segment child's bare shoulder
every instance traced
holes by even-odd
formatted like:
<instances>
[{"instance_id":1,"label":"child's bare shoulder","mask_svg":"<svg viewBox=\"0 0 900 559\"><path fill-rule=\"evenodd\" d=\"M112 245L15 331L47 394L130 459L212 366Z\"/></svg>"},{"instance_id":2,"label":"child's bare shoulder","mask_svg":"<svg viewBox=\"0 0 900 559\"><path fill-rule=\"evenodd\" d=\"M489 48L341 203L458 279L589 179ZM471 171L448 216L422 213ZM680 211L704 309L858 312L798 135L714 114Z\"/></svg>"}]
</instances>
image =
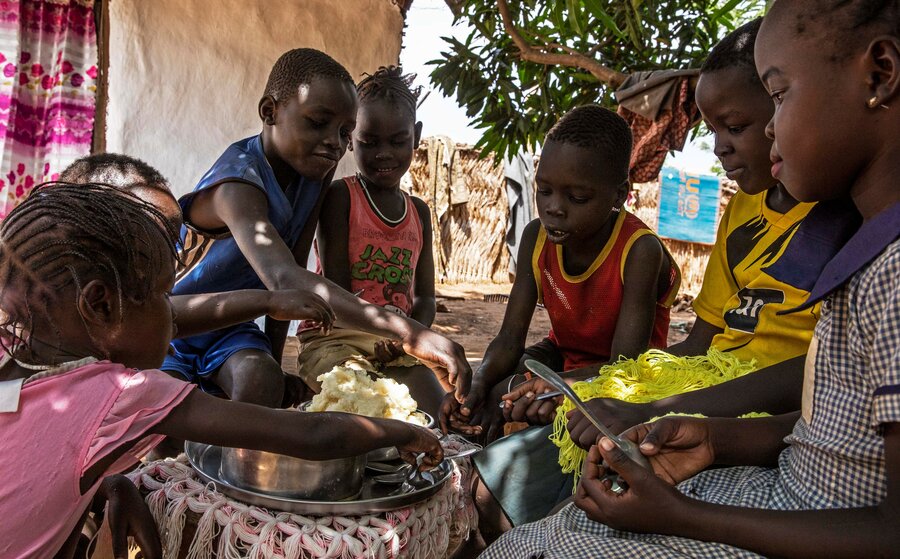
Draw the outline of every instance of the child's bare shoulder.
<instances>
[{"instance_id":1,"label":"child's bare shoulder","mask_svg":"<svg viewBox=\"0 0 900 559\"><path fill-rule=\"evenodd\" d=\"M327 208L335 207L340 208L349 208L350 198L350 194L346 182L342 179L331 181L324 194L323 207L323 211Z\"/></svg>"}]
</instances>

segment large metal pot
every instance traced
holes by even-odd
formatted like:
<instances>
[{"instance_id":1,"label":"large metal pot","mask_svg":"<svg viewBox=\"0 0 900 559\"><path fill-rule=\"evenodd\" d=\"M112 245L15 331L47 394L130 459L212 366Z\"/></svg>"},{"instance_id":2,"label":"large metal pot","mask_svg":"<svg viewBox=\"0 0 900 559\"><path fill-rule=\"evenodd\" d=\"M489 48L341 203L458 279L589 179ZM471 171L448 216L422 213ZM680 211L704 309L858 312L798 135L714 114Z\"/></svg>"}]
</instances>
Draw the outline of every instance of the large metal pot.
<instances>
[{"instance_id":1,"label":"large metal pot","mask_svg":"<svg viewBox=\"0 0 900 559\"><path fill-rule=\"evenodd\" d=\"M237 487L274 496L306 500L339 501L357 496L362 486L366 460L365 455L319 461L302 459L263 451L222 447L219 476L221 480Z\"/></svg>"}]
</instances>

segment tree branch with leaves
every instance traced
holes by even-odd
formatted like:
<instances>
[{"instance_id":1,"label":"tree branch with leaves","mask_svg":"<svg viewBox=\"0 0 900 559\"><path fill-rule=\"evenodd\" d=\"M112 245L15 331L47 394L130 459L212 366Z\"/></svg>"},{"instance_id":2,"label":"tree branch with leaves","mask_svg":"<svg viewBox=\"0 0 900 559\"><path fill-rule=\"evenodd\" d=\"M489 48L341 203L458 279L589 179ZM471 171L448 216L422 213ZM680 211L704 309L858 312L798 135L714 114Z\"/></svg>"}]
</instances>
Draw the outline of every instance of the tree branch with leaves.
<instances>
[{"instance_id":1,"label":"tree branch with leaves","mask_svg":"<svg viewBox=\"0 0 900 559\"><path fill-rule=\"evenodd\" d=\"M533 148L542 142L547 131L565 111L582 104L599 103L614 109L613 93L631 72L698 67L716 41L729 31L764 11L765 0L524 0L510 4L507 0L445 0L454 12L456 22L465 22L473 29L464 40L444 36L448 49L429 63L435 67L430 76L432 84L445 95L455 98L483 134L476 147L498 159L516 154L522 147Z\"/></svg>"}]
</instances>

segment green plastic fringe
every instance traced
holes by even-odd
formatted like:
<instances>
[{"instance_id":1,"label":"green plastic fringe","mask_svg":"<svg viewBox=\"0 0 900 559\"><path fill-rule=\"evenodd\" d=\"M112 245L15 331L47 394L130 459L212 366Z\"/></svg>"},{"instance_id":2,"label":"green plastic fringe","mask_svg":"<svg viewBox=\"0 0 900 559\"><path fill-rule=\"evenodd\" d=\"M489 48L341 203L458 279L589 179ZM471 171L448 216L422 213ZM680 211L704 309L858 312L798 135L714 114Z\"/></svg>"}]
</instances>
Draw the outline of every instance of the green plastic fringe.
<instances>
[{"instance_id":1,"label":"green plastic fringe","mask_svg":"<svg viewBox=\"0 0 900 559\"><path fill-rule=\"evenodd\" d=\"M585 401L596 398L612 398L632 403L645 403L712 386L735 379L756 370L756 360L743 361L711 347L706 356L675 356L660 350L649 350L634 359L626 359L600 367L597 378L575 383L572 388L579 397ZM567 419L565 414L575 408L570 399L565 399L562 405L558 407L550 439L559 449L559 463L564 473L574 473L576 484L581 473L582 465L587 453L572 441L566 428ZM752 413L740 417L759 416L766 414Z\"/></svg>"}]
</instances>

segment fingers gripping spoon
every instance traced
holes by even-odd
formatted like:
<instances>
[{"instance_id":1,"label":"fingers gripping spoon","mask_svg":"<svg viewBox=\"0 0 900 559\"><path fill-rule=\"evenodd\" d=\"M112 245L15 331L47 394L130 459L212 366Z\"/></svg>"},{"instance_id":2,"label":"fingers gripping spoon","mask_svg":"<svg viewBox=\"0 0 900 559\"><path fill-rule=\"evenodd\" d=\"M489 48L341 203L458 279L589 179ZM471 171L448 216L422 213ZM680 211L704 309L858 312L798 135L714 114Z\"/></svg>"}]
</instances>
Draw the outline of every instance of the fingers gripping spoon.
<instances>
[{"instance_id":1,"label":"fingers gripping spoon","mask_svg":"<svg viewBox=\"0 0 900 559\"><path fill-rule=\"evenodd\" d=\"M531 372L537 375L552 385L570 399L575 406L603 435L609 439L632 460L644 467L652 470L650 463L640 451L639 446L629 440L614 435L593 413L561 377L544 364L532 359L527 359L524 364ZM616 481L612 480L615 490Z\"/></svg>"}]
</instances>

